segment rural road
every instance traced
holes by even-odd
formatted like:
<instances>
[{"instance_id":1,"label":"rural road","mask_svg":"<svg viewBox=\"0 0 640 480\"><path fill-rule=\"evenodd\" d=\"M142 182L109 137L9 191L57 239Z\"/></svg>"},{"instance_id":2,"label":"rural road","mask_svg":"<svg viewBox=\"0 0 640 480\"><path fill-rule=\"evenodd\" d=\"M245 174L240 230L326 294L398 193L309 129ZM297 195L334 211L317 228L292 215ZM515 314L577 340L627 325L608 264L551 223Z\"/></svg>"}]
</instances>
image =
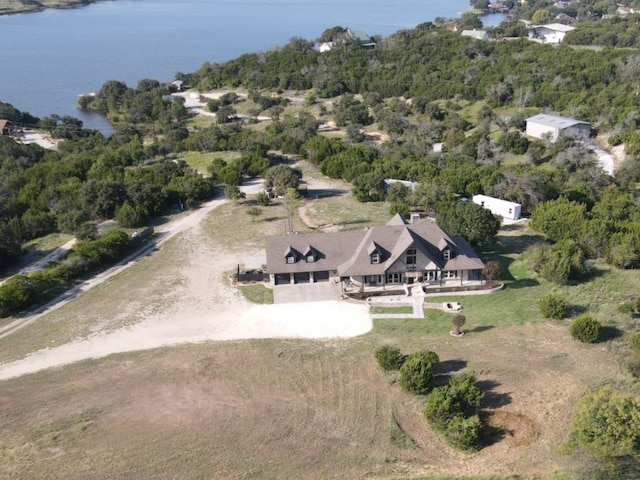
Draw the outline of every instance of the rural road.
<instances>
[{"instance_id":1,"label":"rural road","mask_svg":"<svg viewBox=\"0 0 640 480\"><path fill-rule=\"evenodd\" d=\"M188 212L176 219L159 226L155 230L157 240L147 245L129 256L111 268L73 287L48 303L36 309L31 313L0 327L0 338L3 338L30 324L35 322L43 316L65 305L79 295L99 285L133 265L137 260L152 250L160 248L162 244L181 232L198 225L211 211L227 201L224 197L204 202L199 208ZM24 268L20 273L28 273L44 267L50 262L67 253L76 240L72 240L37 262ZM241 190L248 195L254 194L261 190L263 179L255 178L247 181L241 186Z\"/></svg>"}]
</instances>

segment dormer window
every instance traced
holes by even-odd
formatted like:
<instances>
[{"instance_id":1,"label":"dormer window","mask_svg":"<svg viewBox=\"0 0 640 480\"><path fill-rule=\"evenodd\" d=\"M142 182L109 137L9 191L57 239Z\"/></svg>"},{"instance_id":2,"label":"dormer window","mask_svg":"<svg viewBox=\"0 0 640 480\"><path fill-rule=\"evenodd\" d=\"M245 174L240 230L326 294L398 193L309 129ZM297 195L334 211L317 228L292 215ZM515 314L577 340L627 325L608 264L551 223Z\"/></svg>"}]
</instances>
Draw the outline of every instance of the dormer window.
<instances>
[{"instance_id":1,"label":"dormer window","mask_svg":"<svg viewBox=\"0 0 640 480\"><path fill-rule=\"evenodd\" d=\"M443 251L443 259L446 260L450 260L452 256L451 253L451 249L447 248L446 247Z\"/></svg>"},{"instance_id":2,"label":"dormer window","mask_svg":"<svg viewBox=\"0 0 640 480\"><path fill-rule=\"evenodd\" d=\"M300 251L292 247L288 247L284 254L285 262L288 264L292 264L296 263L299 259L305 258L305 256L300 253Z\"/></svg>"},{"instance_id":3,"label":"dormer window","mask_svg":"<svg viewBox=\"0 0 640 480\"><path fill-rule=\"evenodd\" d=\"M381 260L381 257L379 253L375 252L371 254L371 263L374 264L379 264Z\"/></svg>"},{"instance_id":4,"label":"dormer window","mask_svg":"<svg viewBox=\"0 0 640 480\"><path fill-rule=\"evenodd\" d=\"M306 257L306 262L309 263L313 263L315 260L315 258L313 254L308 254Z\"/></svg>"}]
</instances>

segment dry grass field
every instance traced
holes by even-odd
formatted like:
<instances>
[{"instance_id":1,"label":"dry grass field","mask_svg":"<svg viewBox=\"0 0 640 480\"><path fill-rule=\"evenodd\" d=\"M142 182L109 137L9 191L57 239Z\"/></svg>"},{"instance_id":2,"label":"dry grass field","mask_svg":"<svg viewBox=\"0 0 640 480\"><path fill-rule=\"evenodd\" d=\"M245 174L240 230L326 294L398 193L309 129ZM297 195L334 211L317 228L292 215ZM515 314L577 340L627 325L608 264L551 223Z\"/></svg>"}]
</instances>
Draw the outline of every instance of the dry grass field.
<instances>
[{"instance_id":1,"label":"dry grass field","mask_svg":"<svg viewBox=\"0 0 640 480\"><path fill-rule=\"evenodd\" d=\"M569 338L567 323L541 320L534 302L550 288L532 278L516 252L532 240L525 228L501 231L502 251L489 254L508 263L506 290L492 295L459 298L467 316L466 335L458 339L448 335L450 315L426 309L426 319L376 320L372 332L350 339L264 339L202 342L113 355L18 377L0 382L0 479L251 479L389 479L458 476L543 479L575 465L560 451L568 432L573 404L587 384L624 378L619 362L625 336L595 345L583 345ZM222 310L243 300L239 294L217 296L228 264L260 253L264 233L278 233L285 218L281 206L271 206L253 223L244 212L248 203L228 203L216 209L197 228L165 243L160 250L51 314L0 341L0 362L19 359L41 348L137 325L147 317L156 315L178 324L195 310ZM398 345L405 353L427 348L440 355L437 383L456 373L474 372L486 394L484 448L472 455L452 450L433 433L423 420L421 399L403 393L393 377L378 370L373 351L382 344ZM616 303L640 290L640 280L623 272L602 271L589 285L563 289L574 307L593 308L599 319L608 314L622 331L636 327L614 313ZM322 202L338 202L339 195L314 200L304 211L316 226L327 222L318 212L345 211ZM383 210L367 218L365 206L354 204L352 214L377 224ZM353 201L344 193L343 202Z\"/></svg>"},{"instance_id":2,"label":"dry grass field","mask_svg":"<svg viewBox=\"0 0 640 480\"><path fill-rule=\"evenodd\" d=\"M521 474L526 478L544 478L565 465L566 460L558 451L569 426L571 405L585 384L615 377L620 373L605 349L581 345L569 339L565 328L548 324L540 324L472 332L461 339L430 333L428 323L422 320L421 335L405 335L393 328L388 335L385 321L380 321L370 335L347 341L254 341L207 343L118 355L3 382L0 397L3 413L0 428L0 478L106 479L111 478L281 478L391 478L433 475ZM486 440L487 446L477 454L467 455L449 448L434 435L422 419L420 402L402 391L379 372L372 354L377 345L391 341L408 351L429 347L440 354L443 375L473 370L487 391L489 423L496 427ZM391 440L395 422L414 447L403 448Z\"/></svg>"}]
</instances>

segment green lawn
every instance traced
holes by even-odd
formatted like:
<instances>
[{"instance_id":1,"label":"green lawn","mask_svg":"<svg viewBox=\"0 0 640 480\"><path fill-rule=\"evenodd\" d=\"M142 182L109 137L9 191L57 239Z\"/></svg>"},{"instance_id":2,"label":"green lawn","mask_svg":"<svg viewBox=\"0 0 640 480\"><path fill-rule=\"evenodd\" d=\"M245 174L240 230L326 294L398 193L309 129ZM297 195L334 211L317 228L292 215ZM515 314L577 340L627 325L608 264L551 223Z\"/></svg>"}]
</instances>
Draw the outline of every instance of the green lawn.
<instances>
[{"instance_id":1,"label":"green lawn","mask_svg":"<svg viewBox=\"0 0 640 480\"><path fill-rule=\"evenodd\" d=\"M413 313L413 307L406 305L399 305L397 306L374 306L370 309L370 313L375 314L409 314Z\"/></svg>"},{"instance_id":2,"label":"green lawn","mask_svg":"<svg viewBox=\"0 0 640 480\"><path fill-rule=\"evenodd\" d=\"M261 284L257 284L253 285L246 285L238 287L243 296L249 301L253 303L260 304L273 304L273 290Z\"/></svg>"},{"instance_id":3,"label":"green lawn","mask_svg":"<svg viewBox=\"0 0 640 480\"><path fill-rule=\"evenodd\" d=\"M207 152L209 153L191 152L187 153L184 158L188 165L207 178L209 174L207 167L217 158L221 158L227 163L241 156L240 152L230 151L225 151L223 152Z\"/></svg>"}]
</instances>

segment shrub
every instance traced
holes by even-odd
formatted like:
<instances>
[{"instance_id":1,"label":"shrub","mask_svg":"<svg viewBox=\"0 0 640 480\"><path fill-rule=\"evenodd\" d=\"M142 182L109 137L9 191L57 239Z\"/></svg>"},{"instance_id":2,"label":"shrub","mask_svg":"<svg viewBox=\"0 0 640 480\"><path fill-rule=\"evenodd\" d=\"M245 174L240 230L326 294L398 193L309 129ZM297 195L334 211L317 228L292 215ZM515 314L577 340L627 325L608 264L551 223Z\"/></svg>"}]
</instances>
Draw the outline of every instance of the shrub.
<instances>
[{"instance_id":1,"label":"shrub","mask_svg":"<svg viewBox=\"0 0 640 480\"><path fill-rule=\"evenodd\" d=\"M34 288L33 283L26 275L15 275L0 286L0 317L6 317L17 313L25 309L31 305L37 296L37 293Z\"/></svg>"},{"instance_id":2,"label":"shrub","mask_svg":"<svg viewBox=\"0 0 640 480\"><path fill-rule=\"evenodd\" d=\"M421 395L425 395L429 390L433 376L433 372L434 366L439 360L438 356L433 352L429 351L423 351L414 353L408 356L406 360L400 369L400 375L399 382L403 389L410 393Z\"/></svg>"},{"instance_id":3,"label":"shrub","mask_svg":"<svg viewBox=\"0 0 640 480\"><path fill-rule=\"evenodd\" d=\"M548 294L539 300L538 304L540 311L545 318L558 319L563 319L566 315L566 305L564 300L562 296L558 294Z\"/></svg>"},{"instance_id":4,"label":"shrub","mask_svg":"<svg viewBox=\"0 0 640 480\"><path fill-rule=\"evenodd\" d=\"M443 433L446 442L453 447L463 451L470 452L478 450L479 439L481 428L481 423L477 414L471 417L465 417L459 416L453 417L446 427Z\"/></svg>"},{"instance_id":5,"label":"shrub","mask_svg":"<svg viewBox=\"0 0 640 480\"><path fill-rule=\"evenodd\" d=\"M632 356L627 362L626 367L627 371L635 378L640 378L640 356L636 354L636 355Z\"/></svg>"},{"instance_id":6,"label":"shrub","mask_svg":"<svg viewBox=\"0 0 640 480\"><path fill-rule=\"evenodd\" d=\"M475 377L471 374L464 374L450 379L447 386L435 388L429 396L425 407L424 414L427 421L441 436L451 446L466 451L477 450L481 425L478 414L484 394L477 386Z\"/></svg>"},{"instance_id":7,"label":"shrub","mask_svg":"<svg viewBox=\"0 0 640 480\"><path fill-rule=\"evenodd\" d=\"M487 280L491 282L497 278L502 274L503 270L502 266L498 261L491 260L486 263L484 268L482 272L484 276Z\"/></svg>"},{"instance_id":8,"label":"shrub","mask_svg":"<svg viewBox=\"0 0 640 480\"><path fill-rule=\"evenodd\" d=\"M461 330L462 326L466 323L466 318L463 314L457 314L453 317L452 321L452 325L454 328L454 334L457 335L462 335L462 331Z\"/></svg>"},{"instance_id":9,"label":"shrub","mask_svg":"<svg viewBox=\"0 0 640 480\"><path fill-rule=\"evenodd\" d=\"M256 195L255 199L257 204L261 206L267 206L269 205L270 201L269 195L264 191L259 191Z\"/></svg>"},{"instance_id":10,"label":"shrub","mask_svg":"<svg viewBox=\"0 0 640 480\"><path fill-rule=\"evenodd\" d=\"M574 411L570 445L582 447L597 455L604 456L622 456L637 453L640 449L640 403L635 396L616 392L609 387L604 387L587 393L577 402Z\"/></svg>"},{"instance_id":11,"label":"shrub","mask_svg":"<svg viewBox=\"0 0 640 480\"><path fill-rule=\"evenodd\" d=\"M594 343L598 341L602 328L601 323L587 315L581 315L574 320L571 325L570 330L571 336L584 343Z\"/></svg>"},{"instance_id":12,"label":"shrub","mask_svg":"<svg viewBox=\"0 0 640 480\"><path fill-rule=\"evenodd\" d=\"M640 352L640 332L635 332L631 337L629 341L629 344L632 349L637 351Z\"/></svg>"},{"instance_id":13,"label":"shrub","mask_svg":"<svg viewBox=\"0 0 640 480\"><path fill-rule=\"evenodd\" d=\"M632 314L634 310L634 306L630 303L626 302L621 304L617 306L617 312L623 314Z\"/></svg>"},{"instance_id":14,"label":"shrub","mask_svg":"<svg viewBox=\"0 0 640 480\"><path fill-rule=\"evenodd\" d=\"M402 354L400 349L393 346L385 345L376 349L375 356L379 366L386 371L392 371L399 370L405 362L406 357Z\"/></svg>"}]
</instances>

